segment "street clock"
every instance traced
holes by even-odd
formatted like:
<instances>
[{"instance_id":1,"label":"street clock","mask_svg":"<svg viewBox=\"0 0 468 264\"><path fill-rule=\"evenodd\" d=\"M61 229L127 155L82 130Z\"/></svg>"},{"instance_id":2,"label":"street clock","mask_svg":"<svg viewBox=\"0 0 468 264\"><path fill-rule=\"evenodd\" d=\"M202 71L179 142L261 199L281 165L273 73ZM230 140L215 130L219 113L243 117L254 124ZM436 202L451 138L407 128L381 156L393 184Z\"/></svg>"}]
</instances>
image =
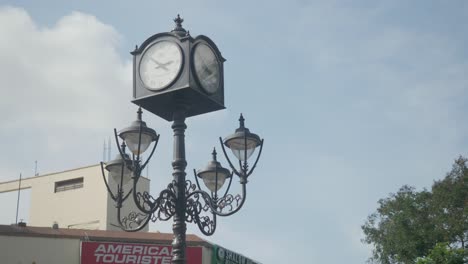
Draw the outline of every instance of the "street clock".
<instances>
[{"instance_id":1,"label":"street clock","mask_svg":"<svg viewBox=\"0 0 468 264\"><path fill-rule=\"evenodd\" d=\"M173 21L177 24L172 31L155 34L145 41L131 53L133 57L133 98L132 102L168 121L172 121L174 112L182 107L185 109L185 116L188 117L224 109L224 91L223 64L225 60L214 42L206 36L201 35L194 38L182 27L183 20L179 16Z\"/></svg>"}]
</instances>

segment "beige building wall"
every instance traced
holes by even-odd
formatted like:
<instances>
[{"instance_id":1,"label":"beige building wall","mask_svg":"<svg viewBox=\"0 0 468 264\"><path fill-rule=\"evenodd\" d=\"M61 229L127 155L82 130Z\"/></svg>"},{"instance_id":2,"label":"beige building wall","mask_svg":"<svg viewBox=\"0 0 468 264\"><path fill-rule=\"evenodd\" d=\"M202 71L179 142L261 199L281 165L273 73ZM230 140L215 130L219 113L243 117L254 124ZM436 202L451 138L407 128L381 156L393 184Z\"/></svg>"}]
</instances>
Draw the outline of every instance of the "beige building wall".
<instances>
[{"instance_id":1,"label":"beige building wall","mask_svg":"<svg viewBox=\"0 0 468 264\"><path fill-rule=\"evenodd\" d=\"M80 257L79 252L80 244L80 240L76 239L52 238L30 237L0 236L1 259L0 262L7 264L33 264L31 263L40 264L44 263L55 264L63 263L72 264L80 264Z\"/></svg>"},{"instance_id":2,"label":"beige building wall","mask_svg":"<svg viewBox=\"0 0 468 264\"><path fill-rule=\"evenodd\" d=\"M31 201L28 225L33 226L43 226L50 227L55 223L64 228L96 229L103 230L119 230L117 218L117 210L114 202L108 193L102 177L100 164L61 172L23 179L21 183L21 189L26 189L31 188ZM77 178L83 178L83 187L56 192L56 183ZM9 182L0 183L0 192L18 191L18 181L11 181ZM131 194L122 208L123 216L127 215L130 211L139 211L133 203L133 198ZM138 187L138 191L149 191L149 180L143 177L139 182ZM109 184L112 190L116 192L116 184L111 180ZM128 186L124 186L124 191L129 191L132 187L130 183ZM148 231L150 227L146 226L142 231Z\"/></svg>"}]
</instances>

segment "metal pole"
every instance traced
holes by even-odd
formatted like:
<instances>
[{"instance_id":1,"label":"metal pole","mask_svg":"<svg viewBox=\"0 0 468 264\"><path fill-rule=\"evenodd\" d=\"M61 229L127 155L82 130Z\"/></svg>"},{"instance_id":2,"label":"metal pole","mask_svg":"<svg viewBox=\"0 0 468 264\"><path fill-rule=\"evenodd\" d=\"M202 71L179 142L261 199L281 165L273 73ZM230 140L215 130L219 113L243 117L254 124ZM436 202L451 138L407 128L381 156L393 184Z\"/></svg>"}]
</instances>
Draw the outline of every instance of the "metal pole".
<instances>
[{"instance_id":1,"label":"metal pole","mask_svg":"<svg viewBox=\"0 0 468 264\"><path fill-rule=\"evenodd\" d=\"M18 216L19 208L20 194L21 186L22 174L20 173L19 181L18 192L17 202L16 217L16 226L18 223Z\"/></svg>"},{"instance_id":2,"label":"metal pole","mask_svg":"<svg viewBox=\"0 0 468 264\"><path fill-rule=\"evenodd\" d=\"M187 127L185 123L185 107L180 107L179 110L175 111L173 115L173 120L172 128L174 132L174 159L172 163L173 171L173 175L175 183L175 194L177 198L176 202L175 213L173 217L173 232L174 236L172 246L172 264L186 264L186 225L185 221L186 207L186 176L185 169L187 165L185 154L185 130Z\"/></svg>"}]
</instances>

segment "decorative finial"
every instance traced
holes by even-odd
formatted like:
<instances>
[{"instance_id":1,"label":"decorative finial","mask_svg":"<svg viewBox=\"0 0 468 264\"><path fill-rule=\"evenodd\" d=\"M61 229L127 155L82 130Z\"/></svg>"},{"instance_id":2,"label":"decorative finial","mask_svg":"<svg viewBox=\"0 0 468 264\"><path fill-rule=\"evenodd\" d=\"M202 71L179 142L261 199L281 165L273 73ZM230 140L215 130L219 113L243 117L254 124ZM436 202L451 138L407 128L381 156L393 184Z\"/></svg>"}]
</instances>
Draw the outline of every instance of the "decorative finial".
<instances>
[{"instance_id":1,"label":"decorative finial","mask_svg":"<svg viewBox=\"0 0 468 264\"><path fill-rule=\"evenodd\" d=\"M244 120L243 116L241 112L239 120L240 123L240 127L242 128L246 127L244 125L245 118Z\"/></svg>"},{"instance_id":2,"label":"decorative finial","mask_svg":"<svg viewBox=\"0 0 468 264\"><path fill-rule=\"evenodd\" d=\"M141 121L142 119L142 112L141 107L139 107L137 113L137 120Z\"/></svg>"},{"instance_id":3,"label":"decorative finial","mask_svg":"<svg viewBox=\"0 0 468 264\"><path fill-rule=\"evenodd\" d=\"M217 157L216 159L217 155L217 153L215 148L213 148L212 157L213 155L213 160L216 161L217 161Z\"/></svg>"},{"instance_id":4,"label":"decorative finial","mask_svg":"<svg viewBox=\"0 0 468 264\"><path fill-rule=\"evenodd\" d=\"M179 13L176 18L173 20L175 23L176 24L174 28L171 32L175 33L181 36L185 36L186 35L186 31L182 26L183 21L185 21L180 17Z\"/></svg>"},{"instance_id":5,"label":"decorative finial","mask_svg":"<svg viewBox=\"0 0 468 264\"><path fill-rule=\"evenodd\" d=\"M176 27L182 27L182 24L184 20L181 18L179 14L177 14L177 16L174 20L175 24L176 22Z\"/></svg>"}]
</instances>

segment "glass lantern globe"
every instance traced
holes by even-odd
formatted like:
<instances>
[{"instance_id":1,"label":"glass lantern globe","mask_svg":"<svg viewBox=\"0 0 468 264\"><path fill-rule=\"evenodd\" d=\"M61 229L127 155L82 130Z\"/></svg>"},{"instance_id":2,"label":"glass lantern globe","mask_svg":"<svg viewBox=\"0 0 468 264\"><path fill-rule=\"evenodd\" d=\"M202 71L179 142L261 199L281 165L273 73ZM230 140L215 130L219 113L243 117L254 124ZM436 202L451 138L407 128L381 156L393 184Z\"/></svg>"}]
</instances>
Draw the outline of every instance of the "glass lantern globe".
<instances>
[{"instance_id":1,"label":"glass lantern globe","mask_svg":"<svg viewBox=\"0 0 468 264\"><path fill-rule=\"evenodd\" d=\"M113 179L117 184L121 184L121 177L123 177L122 180L122 185L126 185L132 178L132 172L128 167L131 163L129 156L126 154L124 154L124 159L122 159L122 155L118 154L115 159L110 161L106 163L105 169L109 172L109 177ZM122 174L122 170L123 168L123 172Z\"/></svg>"},{"instance_id":2,"label":"glass lantern globe","mask_svg":"<svg viewBox=\"0 0 468 264\"><path fill-rule=\"evenodd\" d=\"M197 176L203 179L205 186L212 192L216 192L221 189L225 182L227 178L231 177L230 171L222 166L216 159L216 152L214 149L213 154L213 160L209 162L205 168L197 171Z\"/></svg>"},{"instance_id":3,"label":"glass lantern globe","mask_svg":"<svg viewBox=\"0 0 468 264\"><path fill-rule=\"evenodd\" d=\"M123 139L128 147L132 153L136 155L140 155L146 151L152 142L156 140L157 136L156 132L152 129L147 127L145 122L141 118L142 113L141 108L139 108L137 118L130 126L119 131L119 137ZM141 140L140 137L140 130L141 132Z\"/></svg>"},{"instance_id":4,"label":"glass lantern globe","mask_svg":"<svg viewBox=\"0 0 468 264\"><path fill-rule=\"evenodd\" d=\"M229 148L236 157L241 161L245 161L249 159L255 151L255 150L261 143L260 137L255 134L250 132L249 129L244 126L244 119L241 113L240 120L240 126L235 132L224 139L224 145Z\"/></svg>"}]
</instances>

